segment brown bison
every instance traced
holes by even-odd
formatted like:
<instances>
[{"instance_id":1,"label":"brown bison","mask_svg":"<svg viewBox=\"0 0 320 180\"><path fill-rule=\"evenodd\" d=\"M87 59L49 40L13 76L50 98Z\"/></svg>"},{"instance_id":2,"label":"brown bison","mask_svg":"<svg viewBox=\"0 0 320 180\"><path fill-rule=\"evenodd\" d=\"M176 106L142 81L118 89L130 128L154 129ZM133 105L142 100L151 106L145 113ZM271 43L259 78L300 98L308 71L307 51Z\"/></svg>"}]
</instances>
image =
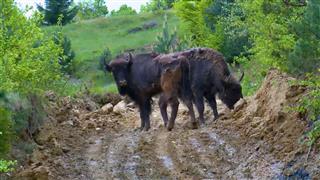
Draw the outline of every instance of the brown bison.
<instances>
[{"instance_id":1,"label":"brown bison","mask_svg":"<svg viewBox=\"0 0 320 180\"><path fill-rule=\"evenodd\" d=\"M170 103L172 108L170 120L167 126L168 130L172 130L174 126L179 104L178 97L182 100L189 110L189 114L194 128L196 128L196 124L197 125L192 102L192 93L190 83L188 76L189 72L189 67L185 57L181 56L159 55L153 60L162 63L163 68L160 81L163 92L160 97L159 101L159 105L162 117L166 126L168 121L167 108L168 103Z\"/></svg>"}]
</instances>

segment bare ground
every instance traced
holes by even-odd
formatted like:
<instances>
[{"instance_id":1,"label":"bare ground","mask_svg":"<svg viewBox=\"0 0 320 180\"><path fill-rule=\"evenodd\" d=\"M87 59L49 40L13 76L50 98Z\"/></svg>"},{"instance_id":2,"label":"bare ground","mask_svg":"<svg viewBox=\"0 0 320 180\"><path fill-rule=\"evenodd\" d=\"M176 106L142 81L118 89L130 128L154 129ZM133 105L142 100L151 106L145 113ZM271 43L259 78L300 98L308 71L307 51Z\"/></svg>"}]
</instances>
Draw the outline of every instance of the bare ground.
<instances>
[{"instance_id":1,"label":"bare ground","mask_svg":"<svg viewBox=\"0 0 320 180\"><path fill-rule=\"evenodd\" d=\"M198 129L192 130L189 126L189 120L187 109L181 104L174 131L169 132L164 128L158 106L153 107L154 111L151 116L152 128L149 132L141 132L135 129L140 125L138 109L127 107L120 112L110 112L97 108L91 100L65 98L56 103L52 104L51 118L41 130L37 138L38 147L26 165L17 172L13 179L160 179L286 179L320 179L320 155L316 145L311 149L298 142L308 125L301 114L288 110L305 92L305 88L288 85L290 78L274 70L269 72L260 90L252 97L248 97L238 103L234 111L229 111L220 102L218 110L222 116L214 122L210 108L206 107L206 125Z\"/></svg>"}]
</instances>

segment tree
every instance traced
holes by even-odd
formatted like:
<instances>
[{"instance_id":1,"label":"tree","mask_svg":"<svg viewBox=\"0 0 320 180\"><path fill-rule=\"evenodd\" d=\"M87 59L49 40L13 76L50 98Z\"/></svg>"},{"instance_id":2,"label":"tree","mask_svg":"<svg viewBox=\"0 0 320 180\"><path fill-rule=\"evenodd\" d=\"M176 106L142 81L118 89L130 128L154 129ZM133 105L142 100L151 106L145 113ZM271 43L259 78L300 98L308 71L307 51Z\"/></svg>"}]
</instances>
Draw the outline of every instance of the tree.
<instances>
[{"instance_id":1,"label":"tree","mask_svg":"<svg viewBox=\"0 0 320 180\"><path fill-rule=\"evenodd\" d=\"M84 1L79 3L78 5L79 9L78 16L80 16L81 19L88 19L98 17L105 16L109 13L106 5L104 0L97 0L91 1L93 0L87 0L89 1Z\"/></svg>"},{"instance_id":2,"label":"tree","mask_svg":"<svg viewBox=\"0 0 320 180\"><path fill-rule=\"evenodd\" d=\"M140 9L141 12L155 12L161 10L166 10L172 8L174 4L177 1L175 0L151 0L151 1L146 4L147 5L142 5Z\"/></svg>"},{"instance_id":3,"label":"tree","mask_svg":"<svg viewBox=\"0 0 320 180\"><path fill-rule=\"evenodd\" d=\"M302 74L306 72L313 72L320 68L320 1L316 0L309 0L304 14L302 20L295 25L295 34L299 37L296 43L292 52L290 53L288 61L289 71L296 74Z\"/></svg>"},{"instance_id":4,"label":"tree","mask_svg":"<svg viewBox=\"0 0 320 180\"><path fill-rule=\"evenodd\" d=\"M73 20L73 19L76 15L78 11L78 7L71 7L73 0L45 0L45 7L43 7L39 5L37 5L38 10L44 15L44 24L49 25L54 25L58 23L59 16L61 16L63 17L61 23L64 25Z\"/></svg>"},{"instance_id":5,"label":"tree","mask_svg":"<svg viewBox=\"0 0 320 180\"><path fill-rule=\"evenodd\" d=\"M71 49L71 41L67 36L57 33L55 33L54 36L54 42L58 45L60 45L63 50L58 59L58 62L61 67L61 71L66 74L71 74L73 62L75 56L75 52Z\"/></svg>"},{"instance_id":6,"label":"tree","mask_svg":"<svg viewBox=\"0 0 320 180\"><path fill-rule=\"evenodd\" d=\"M122 5L118 11L112 10L111 12L111 16L127 15L133 15L138 13L133 9L134 8L128 6L125 4L123 5Z\"/></svg>"}]
</instances>

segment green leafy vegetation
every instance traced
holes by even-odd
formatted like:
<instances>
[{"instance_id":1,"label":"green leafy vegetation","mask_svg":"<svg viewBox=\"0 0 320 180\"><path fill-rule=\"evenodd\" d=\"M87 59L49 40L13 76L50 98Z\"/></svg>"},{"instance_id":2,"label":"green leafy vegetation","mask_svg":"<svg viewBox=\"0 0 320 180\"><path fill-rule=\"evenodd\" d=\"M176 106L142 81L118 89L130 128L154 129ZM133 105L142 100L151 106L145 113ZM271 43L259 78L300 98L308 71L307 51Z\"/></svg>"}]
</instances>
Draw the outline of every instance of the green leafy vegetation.
<instances>
[{"instance_id":1,"label":"green leafy vegetation","mask_svg":"<svg viewBox=\"0 0 320 180\"><path fill-rule=\"evenodd\" d=\"M300 85L308 87L308 93L303 97L299 100L299 106L295 108L294 109L304 114L306 114L307 119L311 121L312 122L311 129L307 132L306 137L306 141L308 145L313 145L316 141L316 140L320 138L320 69L318 69L318 73L314 75L315 74L309 74L307 75L307 79L305 80L298 81L298 85Z\"/></svg>"},{"instance_id":2,"label":"green leafy vegetation","mask_svg":"<svg viewBox=\"0 0 320 180\"><path fill-rule=\"evenodd\" d=\"M173 4L177 1L175 0L151 0L151 1L146 4L147 5L142 5L140 10L142 11L140 12L157 12L163 10L167 10L173 7Z\"/></svg>"},{"instance_id":3,"label":"green leafy vegetation","mask_svg":"<svg viewBox=\"0 0 320 180\"><path fill-rule=\"evenodd\" d=\"M306 72L312 72L316 71L316 69L320 67L320 21L319 23L320 15L320 1L316 0L309 0L301 21L294 24L295 34L298 38L294 46L293 51L289 55L288 69L291 73L298 74L302 74Z\"/></svg>"},{"instance_id":4,"label":"green leafy vegetation","mask_svg":"<svg viewBox=\"0 0 320 180\"><path fill-rule=\"evenodd\" d=\"M61 30L54 33L53 37L55 44L60 45L63 50L63 52L59 55L58 62L61 67L60 68L62 72L66 74L70 74L72 73L73 61L75 57L75 53L71 48L71 40L66 36L62 34Z\"/></svg>"},{"instance_id":5,"label":"green leafy vegetation","mask_svg":"<svg viewBox=\"0 0 320 180\"><path fill-rule=\"evenodd\" d=\"M125 5L123 5L118 9L120 10L114 11L116 10L111 11L111 16L115 16L128 15L134 15L138 13L131 7L124 4Z\"/></svg>"},{"instance_id":6,"label":"green leafy vegetation","mask_svg":"<svg viewBox=\"0 0 320 180\"><path fill-rule=\"evenodd\" d=\"M77 16L77 18L81 20L85 19L89 19L105 16L109 13L108 9L104 0L83 0L85 1L80 1L77 5L79 10Z\"/></svg>"},{"instance_id":7,"label":"green leafy vegetation","mask_svg":"<svg viewBox=\"0 0 320 180\"><path fill-rule=\"evenodd\" d=\"M46 37L38 25L41 19L36 16L28 20L18 9L11 0L6 0L1 11L1 15L6 15L6 19L1 19L0 38L1 45L0 46L0 91L9 92L18 92L27 95L31 93L34 94L41 93L47 90L56 90L61 82L62 78L60 71L60 66L56 60L61 52L61 50L59 46L55 44L51 37Z\"/></svg>"},{"instance_id":8,"label":"green leafy vegetation","mask_svg":"<svg viewBox=\"0 0 320 180\"><path fill-rule=\"evenodd\" d=\"M6 173L14 170L13 167L14 166L18 163L16 161L12 161L0 160L0 173Z\"/></svg>"},{"instance_id":9,"label":"green leafy vegetation","mask_svg":"<svg viewBox=\"0 0 320 180\"><path fill-rule=\"evenodd\" d=\"M65 81L63 76L60 70L60 66L58 60L63 51L60 45L55 43L51 35L46 37L39 25L43 22L38 13L27 19L14 3L13 0L6 0L1 2L0 21L0 90L1 94L0 111L0 129L1 133L0 144L1 153L5 154L9 150L12 140L12 136L26 132L31 136L40 125L43 120L42 114L44 114L41 98L44 93L49 90L60 92L63 88ZM4 161L3 167L5 172L7 166ZM29 105L25 109L24 102Z\"/></svg>"}]
</instances>

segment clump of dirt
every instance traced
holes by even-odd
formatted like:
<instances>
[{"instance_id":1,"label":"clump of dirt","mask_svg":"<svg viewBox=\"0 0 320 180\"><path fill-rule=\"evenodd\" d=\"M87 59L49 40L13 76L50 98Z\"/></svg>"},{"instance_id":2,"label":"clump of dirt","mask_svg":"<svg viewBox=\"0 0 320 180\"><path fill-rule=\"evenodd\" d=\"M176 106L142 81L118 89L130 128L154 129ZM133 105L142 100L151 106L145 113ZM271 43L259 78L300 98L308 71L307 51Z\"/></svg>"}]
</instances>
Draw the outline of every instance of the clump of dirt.
<instances>
[{"instance_id":1,"label":"clump of dirt","mask_svg":"<svg viewBox=\"0 0 320 180\"><path fill-rule=\"evenodd\" d=\"M114 106L115 105L120 102L123 98L118 94L112 93L107 93L103 94L96 94L92 95L92 97L93 101L100 105L100 106L110 103Z\"/></svg>"}]
</instances>

